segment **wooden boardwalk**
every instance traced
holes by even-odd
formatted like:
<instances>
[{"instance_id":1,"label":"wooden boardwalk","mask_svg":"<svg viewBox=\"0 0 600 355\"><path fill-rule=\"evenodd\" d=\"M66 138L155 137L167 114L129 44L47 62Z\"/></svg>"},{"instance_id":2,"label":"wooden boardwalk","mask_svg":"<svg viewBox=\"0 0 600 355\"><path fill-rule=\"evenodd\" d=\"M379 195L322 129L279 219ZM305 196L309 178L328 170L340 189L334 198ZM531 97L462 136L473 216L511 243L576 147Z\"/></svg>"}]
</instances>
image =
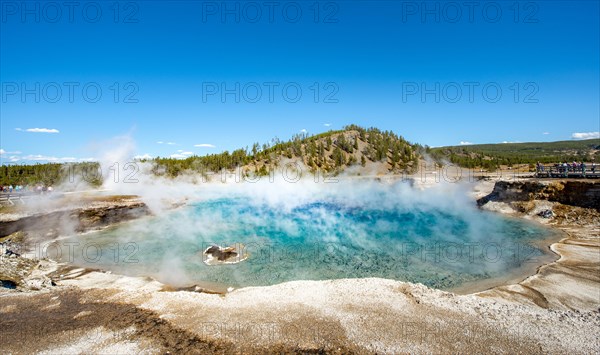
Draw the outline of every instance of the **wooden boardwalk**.
<instances>
[{"instance_id":1,"label":"wooden boardwalk","mask_svg":"<svg viewBox=\"0 0 600 355\"><path fill-rule=\"evenodd\" d=\"M555 165L548 166L542 166L538 167L534 177L545 178L580 178L593 179L600 178L600 166L596 164L595 168L588 165L584 170L580 167L574 168Z\"/></svg>"},{"instance_id":2,"label":"wooden boardwalk","mask_svg":"<svg viewBox=\"0 0 600 355\"><path fill-rule=\"evenodd\" d=\"M38 194L40 193L28 192L20 192L18 193L14 192L12 193L0 192L0 205L7 205L26 204L27 200L38 198L43 195Z\"/></svg>"}]
</instances>

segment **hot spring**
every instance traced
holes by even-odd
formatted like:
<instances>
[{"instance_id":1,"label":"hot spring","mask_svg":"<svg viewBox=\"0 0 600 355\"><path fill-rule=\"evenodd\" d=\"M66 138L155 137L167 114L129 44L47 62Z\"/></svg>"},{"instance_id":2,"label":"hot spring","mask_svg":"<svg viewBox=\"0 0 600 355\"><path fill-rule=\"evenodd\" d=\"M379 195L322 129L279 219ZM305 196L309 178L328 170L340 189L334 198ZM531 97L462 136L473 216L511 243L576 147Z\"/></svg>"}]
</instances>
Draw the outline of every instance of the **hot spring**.
<instances>
[{"instance_id":1,"label":"hot spring","mask_svg":"<svg viewBox=\"0 0 600 355\"><path fill-rule=\"evenodd\" d=\"M76 265L107 270L130 276L151 276L164 283L179 286L198 284L216 284L228 287L263 286L294 280L321 280L347 278L379 277L424 284L439 289L451 289L475 282L500 279L526 268L532 269L552 258L543 241L553 237L553 231L535 224L479 210L460 186L441 186L419 191L404 183L388 185L375 183L341 184L315 187L308 185L281 186L269 184L247 188L221 188L198 192L200 197L184 207L90 233L71 237L67 241L79 243L71 263ZM240 262L220 265L206 265L203 251L213 245L224 247L235 246L248 258Z\"/></svg>"}]
</instances>

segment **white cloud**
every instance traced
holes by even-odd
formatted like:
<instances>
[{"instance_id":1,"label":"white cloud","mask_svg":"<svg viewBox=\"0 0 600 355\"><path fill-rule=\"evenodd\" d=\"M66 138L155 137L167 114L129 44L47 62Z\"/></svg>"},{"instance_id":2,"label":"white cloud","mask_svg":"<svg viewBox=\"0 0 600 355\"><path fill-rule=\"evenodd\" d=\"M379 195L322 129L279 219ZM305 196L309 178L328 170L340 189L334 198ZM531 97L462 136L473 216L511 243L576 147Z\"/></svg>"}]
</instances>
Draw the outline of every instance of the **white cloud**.
<instances>
[{"instance_id":1,"label":"white cloud","mask_svg":"<svg viewBox=\"0 0 600 355\"><path fill-rule=\"evenodd\" d=\"M177 143L173 142L168 142L158 141L157 144L161 144L172 145L177 145Z\"/></svg>"},{"instance_id":2,"label":"white cloud","mask_svg":"<svg viewBox=\"0 0 600 355\"><path fill-rule=\"evenodd\" d=\"M215 148L216 146L212 144L204 143L203 144L199 144L193 146L195 147L202 148Z\"/></svg>"},{"instance_id":3,"label":"white cloud","mask_svg":"<svg viewBox=\"0 0 600 355\"><path fill-rule=\"evenodd\" d=\"M158 141L157 144L164 144L164 142L162 141Z\"/></svg>"},{"instance_id":4,"label":"white cloud","mask_svg":"<svg viewBox=\"0 0 600 355\"><path fill-rule=\"evenodd\" d=\"M501 143L503 144L514 143L521 143L518 141L502 141Z\"/></svg>"},{"instance_id":5,"label":"white cloud","mask_svg":"<svg viewBox=\"0 0 600 355\"><path fill-rule=\"evenodd\" d=\"M23 160L36 161L61 162L74 162L78 160L77 158L71 157L58 157L41 155L37 154L39 155L29 155L22 157Z\"/></svg>"},{"instance_id":6,"label":"white cloud","mask_svg":"<svg viewBox=\"0 0 600 355\"><path fill-rule=\"evenodd\" d=\"M300 132L303 133L307 133L307 130L305 129L301 129Z\"/></svg>"},{"instance_id":7,"label":"white cloud","mask_svg":"<svg viewBox=\"0 0 600 355\"><path fill-rule=\"evenodd\" d=\"M147 154L139 155L134 156L134 159L139 160L143 160L141 159L149 160L154 158L150 155L151 154L145 153Z\"/></svg>"},{"instance_id":8,"label":"white cloud","mask_svg":"<svg viewBox=\"0 0 600 355\"><path fill-rule=\"evenodd\" d=\"M549 135L551 133L549 132L544 132L541 134L545 135Z\"/></svg>"},{"instance_id":9,"label":"white cloud","mask_svg":"<svg viewBox=\"0 0 600 355\"><path fill-rule=\"evenodd\" d=\"M600 132L581 132L579 133L573 133L572 136L573 139L589 139L600 138Z\"/></svg>"},{"instance_id":10,"label":"white cloud","mask_svg":"<svg viewBox=\"0 0 600 355\"><path fill-rule=\"evenodd\" d=\"M65 157L61 157L49 156L38 154L28 155L24 156L14 155L8 156L7 158L10 162L25 161L32 161L39 162L37 161L46 162L62 163L77 162L86 162L97 161L97 159L92 157L85 158ZM0 148L0 155L15 154L22 154L18 151L14 152L7 152Z\"/></svg>"},{"instance_id":11,"label":"white cloud","mask_svg":"<svg viewBox=\"0 0 600 355\"><path fill-rule=\"evenodd\" d=\"M41 161L46 160L55 160L59 159L55 157L51 157L40 155L28 155L22 158L25 160Z\"/></svg>"},{"instance_id":12,"label":"white cloud","mask_svg":"<svg viewBox=\"0 0 600 355\"><path fill-rule=\"evenodd\" d=\"M20 128L15 128L16 131L24 131Z\"/></svg>"},{"instance_id":13,"label":"white cloud","mask_svg":"<svg viewBox=\"0 0 600 355\"><path fill-rule=\"evenodd\" d=\"M24 131L32 133L60 133L60 131L56 129L42 128L31 128L24 130ZM22 129L18 128L15 129L18 131L23 131Z\"/></svg>"},{"instance_id":14,"label":"white cloud","mask_svg":"<svg viewBox=\"0 0 600 355\"><path fill-rule=\"evenodd\" d=\"M185 159L194 154L193 152L190 152L179 150L178 153L170 155L170 158L177 159Z\"/></svg>"},{"instance_id":15,"label":"white cloud","mask_svg":"<svg viewBox=\"0 0 600 355\"><path fill-rule=\"evenodd\" d=\"M0 158L0 161L17 162L21 160L19 156L6 156L8 157L4 157Z\"/></svg>"},{"instance_id":16,"label":"white cloud","mask_svg":"<svg viewBox=\"0 0 600 355\"><path fill-rule=\"evenodd\" d=\"M21 154L21 152L19 151L12 151L14 152L3 150L5 149L0 149L0 155L9 154Z\"/></svg>"},{"instance_id":17,"label":"white cloud","mask_svg":"<svg viewBox=\"0 0 600 355\"><path fill-rule=\"evenodd\" d=\"M470 145L474 144L472 142L464 141L460 141L460 145Z\"/></svg>"},{"instance_id":18,"label":"white cloud","mask_svg":"<svg viewBox=\"0 0 600 355\"><path fill-rule=\"evenodd\" d=\"M329 127L332 125L329 123L325 123L324 125L325 127Z\"/></svg>"}]
</instances>

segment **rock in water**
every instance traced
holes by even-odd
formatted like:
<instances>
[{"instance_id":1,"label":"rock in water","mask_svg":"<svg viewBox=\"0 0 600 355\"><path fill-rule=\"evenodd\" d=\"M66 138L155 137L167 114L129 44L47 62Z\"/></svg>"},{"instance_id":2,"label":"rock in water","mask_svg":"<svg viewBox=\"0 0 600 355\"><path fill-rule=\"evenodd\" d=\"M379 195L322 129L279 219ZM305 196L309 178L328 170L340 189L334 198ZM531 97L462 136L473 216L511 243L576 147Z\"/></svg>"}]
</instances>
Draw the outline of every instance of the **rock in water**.
<instances>
[{"instance_id":1,"label":"rock in water","mask_svg":"<svg viewBox=\"0 0 600 355\"><path fill-rule=\"evenodd\" d=\"M209 247L203 252L204 258L204 263L208 265L231 264L238 263L247 259L247 254L242 253L244 246L238 243L234 246L230 246L225 248L215 245Z\"/></svg>"},{"instance_id":2,"label":"rock in water","mask_svg":"<svg viewBox=\"0 0 600 355\"><path fill-rule=\"evenodd\" d=\"M235 248L231 247L228 247L223 249L218 246L214 246L209 247L205 252L205 254L210 254L214 257L215 257L220 261L224 261L233 257L236 257L238 254L235 252Z\"/></svg>"}]
</instances>

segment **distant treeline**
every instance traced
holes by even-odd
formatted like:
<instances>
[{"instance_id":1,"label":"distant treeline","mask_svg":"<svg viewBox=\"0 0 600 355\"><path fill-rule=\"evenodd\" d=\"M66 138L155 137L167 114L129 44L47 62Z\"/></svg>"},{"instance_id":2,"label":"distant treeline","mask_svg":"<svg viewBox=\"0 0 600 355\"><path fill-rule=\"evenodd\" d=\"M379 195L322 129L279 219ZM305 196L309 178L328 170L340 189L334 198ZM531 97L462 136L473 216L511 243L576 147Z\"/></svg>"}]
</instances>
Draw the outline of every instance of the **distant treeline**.
<instances>
[{"instance_id":1,"label":"distant treeline","mask_svg":"<svg viewBox=\"0 0 600 355\"><path fill-rule=\"evenodd\" d=\"M282 160L287 159L303 163L312 172L319 170L332 173L337 173L353 165L365 166L369 162L381 162L390 171L415 171L418 165L419 153L423 148L419 145L409 143L402 137L390 131L382 131L376 128L363 128L356 125L350 125L341 130L334 130L315 135L297 134L287 141L281 141L276 138L269 143L261 144L255 143L250 147L203 156L191 156L185 159L163 158L146 159L139 162L150 163L152 173L157 176L176 177L183 174L198 174L203 175L213 172L241 168L244 174L256 176L265 176L281 165ZM29 165L4 165L0 171L0 185L29 185L42 184L48 186L57 185L66 181L85 181L94 186L102 185L102 177L97 163L57 164L52 163Z\"/></svg>"},{"instance_id":2,"label":"distant treeline","mask_svg":"<svg viewBox=\"0 0 600 355\"><path fill-rule=\"evenodd\" d=\"M11 185L32 186L39 185L50 186L56 186L66 182L84 181L88 183L92 186L99 186L102 182L102 177L99 171L100 165L95 162L86 162L82 163L67 163L63 164L55 163L24 165L4 165L0 166L0 186L7 186Z\"/></svg>"},{"instance_id":3,"label":"distant treeline","mask_svg":"<svg viewBox=\"0 0 600 355\"><path fill-rule=\"evenodd\" d=\"M185 159L161 158L148 159L140 161L151 164L151 172L157 176L176 177L183 174L198 174L203 175L224 170L231 171L239 167L245 175L264 176L275 170L287 159L302 163L312 172L321 171L336 174L351 166L365 166L369 163L378 163L389 172L415 172L420 158L426 154L441 163L447 162L468 168L481 168L492 171L502 165L509 166L520 164L528 164L532 166L538 161L545 164L570 161L592 161L597 160L600 143L598 139L575 141L567 141L544 143L521 143L489 144L432 148L410 143L400 136L390 131L382 131L376 128L365 128L355 125L350 125L341 130L334 130L315 135L297 134L287 141L281 141L276 138L269 143L261 144L255 143L250 147L203 156L191 156ZM83 180L93 186L99 186L102 182L102 174L98 163L77 163L61 164L52 163L28 165L0 165L0 185L36 185L55 186L67 181L75 182Z\"/></svg>"},{"instance_id":4,"label":"distant treeline","mask_svg":"<svg viewBox=\"0 0 600 355\"><path fill-rule=\"evenodd\" d=\"M426 153L439 162L447 161L460 166L470 168L481 168L493 171L501 165L510 166L521 164L533 165L538 162L545 164L562 162L583 161L588 162L598 160L600 147L600 140L596 139L589 140L548 142L544 143L508 143L442 147L436 148L426 148Z\"/></svg>"}]
</instances>

